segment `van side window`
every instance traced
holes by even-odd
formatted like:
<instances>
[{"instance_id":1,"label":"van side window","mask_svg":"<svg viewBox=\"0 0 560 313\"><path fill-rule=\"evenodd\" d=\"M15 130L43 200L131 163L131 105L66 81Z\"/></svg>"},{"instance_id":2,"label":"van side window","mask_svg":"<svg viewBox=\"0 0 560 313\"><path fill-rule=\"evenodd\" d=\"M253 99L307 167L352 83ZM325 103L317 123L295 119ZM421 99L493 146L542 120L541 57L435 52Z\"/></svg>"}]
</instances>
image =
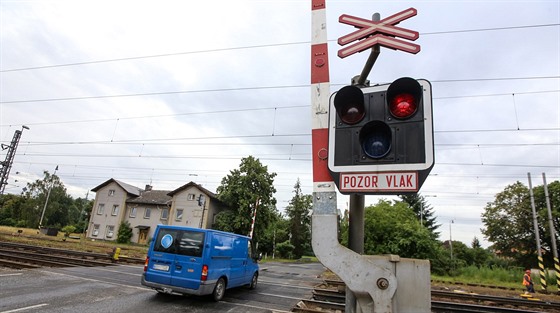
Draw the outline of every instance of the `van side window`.
<instances>
[{"instance_id":1,"label":"van side window","mask_svg":"<svg viewBox=\"0 0 560 313\"><path fill-rule=\"evenodd\" d=\"M252 242L250 241L248 241L248 247L247 252L248 250L248 256L249 258L253 257L252 248Z\"/></svg>"},{"instance_id":2,"label":"van side window","mask_svg":"<svg viewBox=\"0 0 560 313\"><path fill-rule=\"evenodd\" d=\"M161 229L158 234L158 235L154 244L154 251L160 252L171 253L176 253L176 244L177 240L178 230L166 229ZM167 236L165 240L161 240L166 236ZM167 239L173 239L170 241Z\"/></svg>"},{"instance_id":3,"label":"van side window","mask_svg":"<svg viewBox=\"0 0 560 313\"><path fill-rule=\"evenodd\" d=\"M201 232L184 231L181 236L180 240L178 242L178 249L177 253L183 255L197 257L202 257L204 239L205 233Z\"/></svg>"}]
</instances>

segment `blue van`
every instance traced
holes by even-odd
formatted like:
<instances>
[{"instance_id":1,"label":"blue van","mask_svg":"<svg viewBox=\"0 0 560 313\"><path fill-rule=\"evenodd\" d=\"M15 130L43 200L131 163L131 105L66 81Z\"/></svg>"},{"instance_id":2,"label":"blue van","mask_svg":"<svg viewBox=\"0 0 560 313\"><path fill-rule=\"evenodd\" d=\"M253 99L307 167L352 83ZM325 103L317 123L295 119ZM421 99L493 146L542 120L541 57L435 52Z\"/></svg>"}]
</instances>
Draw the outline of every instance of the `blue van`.
<instances>
[{"instance_id":1,"label":"blue van","mask_svg":"<svg viewBox=\"0 0 560 313\"><path fill-rule=\"evenodd\" d=\"M150 287L161 293L173 293L197 295L211 295L215 301L220 301L224 296L226 289L247 285L252 289L256 288L259 271L256 256L252 254L250 237L214 230L174 226L158 225L148 251L141 281L142 285Z\"/></svg>"}]
</instances>

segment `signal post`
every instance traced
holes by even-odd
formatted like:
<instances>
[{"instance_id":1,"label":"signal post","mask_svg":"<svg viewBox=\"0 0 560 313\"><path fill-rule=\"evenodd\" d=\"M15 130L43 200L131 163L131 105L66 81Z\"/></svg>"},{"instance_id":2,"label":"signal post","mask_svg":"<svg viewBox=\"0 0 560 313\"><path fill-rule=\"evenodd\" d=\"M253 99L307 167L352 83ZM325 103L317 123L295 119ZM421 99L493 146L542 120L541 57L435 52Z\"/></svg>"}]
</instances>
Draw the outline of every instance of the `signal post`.
<instances>
[{"instance_id":1,"label":"signal post","mask_svg":"<svg viewBox=\"0 0 560 313\"><path fill-rule=\"evenodd\" d=\"M360 77L352 81L356 84L344 87L326 99L325 92L330 87L328 71L328 50L324 48L326 44L326 17L324 0L312 0L312 47L311 66L313 165L314 190L313 194L312 243L314 251L321 262L341 278L347 284L346 312L430 312L430 279L429 260L405 259L395 255L371 256L363 255L364 227L364 194L392 195L418 192L434 164L431 85L428 81L402 77L389 84L369 87L365 84L367 76L382 46L415 54L420 51L420 46L394 37L414 40L418 38L417 32L394 26L401 21L415 15L417 10L410 8L381 20L371 21L343 14L338 21L354 26L360 29L339 39L339 44L344 45L356 42L340 50L338 54L341 58L372 48L374 49ZM335 185L341 193L350 195L350 212L349 249L339 244L337 236L338 216Z\"/></svg>"}]
</instances>

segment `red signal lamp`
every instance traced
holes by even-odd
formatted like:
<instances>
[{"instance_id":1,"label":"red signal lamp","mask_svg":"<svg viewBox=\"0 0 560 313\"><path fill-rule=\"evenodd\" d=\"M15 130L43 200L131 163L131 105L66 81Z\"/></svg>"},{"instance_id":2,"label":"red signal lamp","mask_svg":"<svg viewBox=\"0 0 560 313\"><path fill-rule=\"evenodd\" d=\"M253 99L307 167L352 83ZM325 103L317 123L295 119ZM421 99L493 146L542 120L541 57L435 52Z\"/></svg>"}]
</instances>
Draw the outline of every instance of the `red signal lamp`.
<instances>
[{"instance_id":1,"label":"red signal lamp","mask_svg":"<svg viewBox=\"0 0 560 313\"><path fill-rule=\"evenodd\" d=\"M389 87L387 91L387 104L389 107L389 111L394 118L401 119L407 119L415 115L418 109L418 104L423 92L422 88L417 80L407 77L403 77L393 82Z\"/></svg>"},{"instance_id":2,"label":"red signal lamp","mask_svg":"<svg viewBox=\"0 0 560 313\"><path fill-rule=\"evenodd\" d=\"M417 108L417 104L414 97L411 94L406 93L402 94L399 94L394 97L389 104L389 109L391 113L394 117L399 119L403 119L407 118L411 116L416 112Z\"/></svg>"}]
</instances>

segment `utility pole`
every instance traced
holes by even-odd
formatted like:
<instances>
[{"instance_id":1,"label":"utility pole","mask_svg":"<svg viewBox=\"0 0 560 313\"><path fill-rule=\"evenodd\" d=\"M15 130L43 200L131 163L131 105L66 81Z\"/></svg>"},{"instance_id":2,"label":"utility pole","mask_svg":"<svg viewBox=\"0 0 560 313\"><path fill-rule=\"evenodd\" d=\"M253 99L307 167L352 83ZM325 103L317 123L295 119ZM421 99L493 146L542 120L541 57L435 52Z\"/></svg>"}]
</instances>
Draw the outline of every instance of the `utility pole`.
<instances>
[{"instance_id":1,"label":"utility pole","mask_svg":"<svg viewBox=\"0 0 560 313\"><path fill-rule=\"evenodd\" d=\"M539 273L541 284L541 289L546 292L547 289L547 284L545 275L545 271L541 248L540 237L537 217L535 204L533 192L531 177L530 173L527 173L528 177L529 189L531 204L534 230L535 234L537 251L538 255Z\"/></svg>"},{"instance_id":2,"label":"utility pole","mask_svg":"<svg viewBox=\"0 0 560 313\"><path fill-rule=\"evenodd\" d=\"M16 130L10 145L1 144L2 151L8 149L5 160L1 163L2 167L0 173L0 196L4 193L5 186L7 185L10 171L12 166L15 155L23 130L24 129L30 130L28 126L23 125L21 130Z\"/></svg>"},{"instance_id":3,"label":"utility pole","mask_svg":"<svg viewBox=\"0 0 560 313\"><path fill-rule=\"evenodd\" d=\"M452 228L451 226L454 222L454 220L450 220L449 226L450 234L449 240L450 254L451 261L453 262L453 255L452 238Z\"/></svg>"},{"instance_id":4,"label":"utility pole","mask_svg":"<svg viewBox=\"0 0 560 313\"><path fill-rule=\"evenodd\" d=\"M54 177L56 174L57 169L58 171L58 165L57 165L53 174L51 177L51 180L49 185L47 194L43 210L42 211L41 217L39 223L39 227L38 225L39 230L41 229L44 216L47 206L50 195L54 182Z\"/></svg>"},{"instance_id":5,"label":"utility pole","mask_svg":"<svg viewBox=\"0 0 560 313\"><path fill-rule=\"evenodd\" d=\"M558 253L556 241L556 233L552 218L551 207L548 190L545 173L542 173L543 181L543 185L546 202L549 222L549 228L551 237L551 241L553 253L555 271L556 275L557 286L560 288L560 263L558 257Z\"/></svg>"}]
</instances>

